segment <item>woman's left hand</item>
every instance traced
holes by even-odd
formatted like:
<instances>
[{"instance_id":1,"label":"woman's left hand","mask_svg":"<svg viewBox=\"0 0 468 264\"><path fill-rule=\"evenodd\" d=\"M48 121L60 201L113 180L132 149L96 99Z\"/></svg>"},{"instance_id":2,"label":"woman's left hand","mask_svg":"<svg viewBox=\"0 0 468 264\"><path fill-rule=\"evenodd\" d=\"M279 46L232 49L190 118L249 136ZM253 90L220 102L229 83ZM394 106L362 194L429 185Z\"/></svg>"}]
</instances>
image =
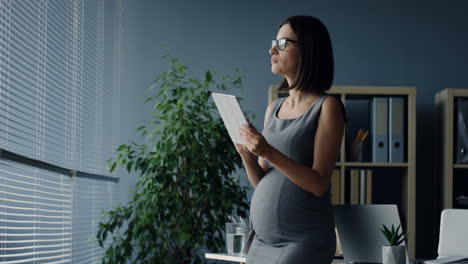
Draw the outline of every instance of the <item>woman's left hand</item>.
<instances>
[{"instance_id":1,"label":"woman's left hand","mask_svg":"<svg viewBox=\"0 0 468 264\"><path fill-rule=\"evenodd\" d=\"M250 122L249 125L242 124L239 130L239 134L243 140L246 148L252 153L256 155L264 158L268 153L271 153L272 147L266 140L261 133L258 132Z\"/></svg>"}]
</instances>

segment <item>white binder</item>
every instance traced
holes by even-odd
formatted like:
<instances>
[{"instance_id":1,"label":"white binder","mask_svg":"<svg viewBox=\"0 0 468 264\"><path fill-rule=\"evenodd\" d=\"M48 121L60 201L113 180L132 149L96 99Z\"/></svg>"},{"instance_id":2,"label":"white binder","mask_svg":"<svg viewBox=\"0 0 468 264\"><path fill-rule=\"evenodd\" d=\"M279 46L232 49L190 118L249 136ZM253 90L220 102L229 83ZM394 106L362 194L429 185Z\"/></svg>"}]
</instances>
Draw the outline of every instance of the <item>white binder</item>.
<instances>
[{"instance_id":1,"label":"white binder","mask_svg":"<svg viewBox=\"0 0 468 264\"><path fill-rule=\"evenodd\" d=\"M404 138L404 102L404 98L400 97L390 97L389 100L389 137L388 135L389 141L388 145L389 149L389 163L400 163L404 162L404 151L405 147Z\"/></svg>"},{"instance_id":2,"label":"white binder","mask_svg":"<svg viewBox=\"0 0 468 264\"><path fill-rule=\"evenodd\" d=\"M374 97L372 100L371 114L372 116L371 120L372 138L372 162L388 162L388 101L388 97Z\"/></svg>"}]
</instances>

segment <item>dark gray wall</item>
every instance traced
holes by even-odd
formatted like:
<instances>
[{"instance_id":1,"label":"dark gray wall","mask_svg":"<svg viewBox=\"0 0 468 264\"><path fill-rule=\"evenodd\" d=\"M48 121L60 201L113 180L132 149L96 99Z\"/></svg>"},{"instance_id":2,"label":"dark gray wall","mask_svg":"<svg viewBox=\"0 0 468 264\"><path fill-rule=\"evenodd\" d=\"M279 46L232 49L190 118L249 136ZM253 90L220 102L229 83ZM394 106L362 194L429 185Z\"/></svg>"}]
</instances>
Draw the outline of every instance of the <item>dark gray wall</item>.
<instances>
[{"instance_id":1,"label":"dark gray wall","mask_svg":"<svg viewBox=\"0 0 468 264\"><path fill-rule=\"evenodd\" d=\"M268 51L271 40L276 36L278 25L285 16L297 14L313 15L323 20L331 33L335 54L336 72L334 85L417 86L417 257L434 257L437 240L434 234L438 217L434 167L434 94L445 88L468 88L468 76L466 72L468 64L468 15L468 1L460 0L430 2L426 1L348 1L328 0L310 1L193 1L171 0L149 1L138 0L123 2L122 90L123 118L134 122L134 127L123 127L130 133L149 116L150 108L141 106L148 85L155 74L165 69L167 65L158 59L165 53L161 45L169 45L173 55L188 63L194 73L202 73L209 68L225 74L235 68L242 69L245 77L243 89L232 92L245 98L243 106L258 117L253 123L261 129L267 101L267 88L277 82L280 78L271 74ZM132 185L130 180L121 183Z\"/></svg>"}]
</instances>

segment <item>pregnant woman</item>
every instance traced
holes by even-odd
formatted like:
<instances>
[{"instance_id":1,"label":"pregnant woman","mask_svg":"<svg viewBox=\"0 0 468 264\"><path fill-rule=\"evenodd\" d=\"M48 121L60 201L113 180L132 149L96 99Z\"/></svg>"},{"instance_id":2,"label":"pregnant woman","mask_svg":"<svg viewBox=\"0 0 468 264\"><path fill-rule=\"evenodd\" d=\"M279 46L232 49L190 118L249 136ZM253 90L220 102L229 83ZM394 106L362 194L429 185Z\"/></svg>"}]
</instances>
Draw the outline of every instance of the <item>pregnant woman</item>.
<instances>
[{"instance_id":1,"label":"pregnant woman","mask_svg":"<svg viewBox=\"0 0 468 264\"><path fill-rule=\"evenodd\" d=\"M272 41L272 46L269 52L271 56L271 71L284 77L279 90L288 91L290 96L275 100L266 109L263 133L259 133L252 125L240 127L239 133L246 144L237 144L236 148L242 158L248 177L255 190L251 202L250 212L256 235L247 257L247 264L329 264L334 256L336 242L330 192L330 180L338 155L344 130L345 116L344 107L340 100L326 94L332 83L334 70L333 55L330 37L326 28L320 20L309 16L294 16L286 19L280 26L276 39Z\"/></svg>"}]
</instances>

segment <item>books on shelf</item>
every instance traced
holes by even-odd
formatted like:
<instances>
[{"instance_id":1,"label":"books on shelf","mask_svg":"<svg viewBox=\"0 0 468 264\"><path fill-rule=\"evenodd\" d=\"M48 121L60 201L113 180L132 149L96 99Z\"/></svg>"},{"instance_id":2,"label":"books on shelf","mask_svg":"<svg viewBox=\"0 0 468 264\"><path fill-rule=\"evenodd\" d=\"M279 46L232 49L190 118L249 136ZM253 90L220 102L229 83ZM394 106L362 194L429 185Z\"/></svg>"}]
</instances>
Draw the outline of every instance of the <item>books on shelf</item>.
<instances>
[{"instance_id":1,"label":"books on shelf","mask_svg":"<svg viewBox=\"0 0 468 264\"><path fill-rule=\"evenodd\" d=\"M349 172L349 183L350 187L349 198L349 204L372 204L372 179L373 171L370 169L350 169Z\"/></svg>"}]
</instances>

